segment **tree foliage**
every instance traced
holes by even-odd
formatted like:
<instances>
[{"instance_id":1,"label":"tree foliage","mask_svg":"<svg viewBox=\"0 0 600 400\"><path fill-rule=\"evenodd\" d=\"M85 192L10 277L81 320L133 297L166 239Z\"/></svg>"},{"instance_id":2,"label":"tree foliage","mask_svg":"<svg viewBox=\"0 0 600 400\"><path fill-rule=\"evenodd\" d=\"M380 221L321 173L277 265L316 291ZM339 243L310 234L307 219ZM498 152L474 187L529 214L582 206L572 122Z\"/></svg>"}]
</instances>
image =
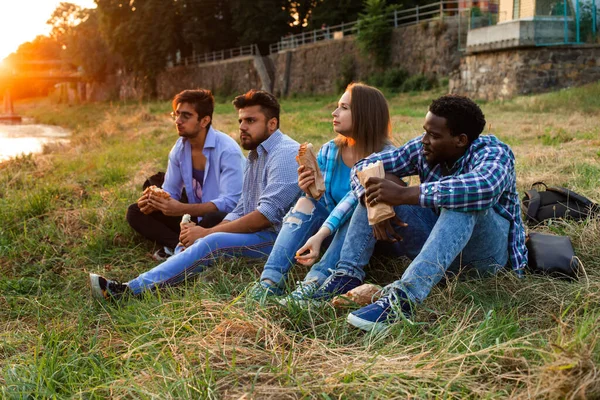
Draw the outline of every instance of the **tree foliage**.
<instances>
[{"instance_id":1,"label":"tree foliage","mask_svg":"<svg viewBox=\"0 0 600 400\"><path fill-rule=\"evenodd\" d=\"M277 41L283 36L291 31L294 20L291 15L288 0L256 0L252 1L242 0L229 0L231 14L235 16L232 22L232 29L237 33L239 45L257 44L262 54L268 54L268 45Z\"/></svg>"},{"instance_id":2,"label":"tree foliage","mask_svg":"<svg viewBox=\"0 0 600 400\"><path fill-rule=\"evenodd\" d=\"M318 0L311 12L309 27L312 29L318 29L324 24L330 26L340 25L343 22L349 22L356 21L360 12L363 10L364 5L362 0Z\"/></svg>"},{"instance_id":3,"label":"tree foliage","mask_svg":"<svg viewBox=\"0 0 600 400\"><path fill-rule=\"evenodd\" d=\"M142 1L130 0L96 0L97 7L100 18L100 26L103 33L111 50L119 55L127 69L146 86L147 92L151 97L155 97L157 92L156 80L158 75L165 67L168 59L174 56L177 49L177 39L182 36L178 33L179 23L178 16L179 6L175 0L146 0Z\"/></svg>"},{"instance_id":4,"label":"tree foliage","mask_svg":"<svg viewBox=\"0 0 600 400\"><path fill-rule=\"evenodd\" d=\"M374 58L376 65L384 68L389 62L391 51L391 36L393 27L387 19L387 15L392 9L387 5L385 0L365 0L365 12L359 15L357 41L360 48L364 53Z\"/></svg>"}]
</instances>

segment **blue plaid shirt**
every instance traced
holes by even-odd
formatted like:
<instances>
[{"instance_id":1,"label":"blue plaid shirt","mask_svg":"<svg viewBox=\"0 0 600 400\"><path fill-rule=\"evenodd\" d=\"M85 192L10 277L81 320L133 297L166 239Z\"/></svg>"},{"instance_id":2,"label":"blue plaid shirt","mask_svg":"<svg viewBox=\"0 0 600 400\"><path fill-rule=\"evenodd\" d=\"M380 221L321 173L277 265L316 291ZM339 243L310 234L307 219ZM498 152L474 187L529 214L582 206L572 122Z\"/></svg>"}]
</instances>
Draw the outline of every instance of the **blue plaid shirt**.
<instances>
[{"instance_id":1,"label":"blue plaid shirt","mask_svg":"<svg viewBox=\"0 0 600 400\"><path fill-rule=\"evenodd\" d=\"M350 190L350 185L348 182L348 193L336 204L331 191L332 186L331 181L335 171L336 164L343 162L339 152L339 148L332 140L322 145L317 156L317 161L323 176L326 190L320 201L326 208L330 214L323 224L326 227L333 233L349 219L353 212L358 202L354 192ZM383 149L395 149L390 144Z\"/></svg>"},{"instance_id":2,"label":"blue plaid shirt","mask_svg":"<svg viewBox=\"0 0 600 400\"><path fill-rule=\"evenodd\" d=\"M286 212L298 198L300 193L297 177L297 167L294 160L299 148L299 143L277 130L267 139L260 144L257 149L249 152L244 172L242 192L241 197L233 211L226 215L225 220L233 221L256 210L265 216L272 224L272 230L278 232L281 226L281 222Z\"/></svg>"},{"instance_id":3,"label":"blue plaid shirt","mask_svg":"<svg viewBox=\"0 0 600 400\"><path fill-rule=\"evenodd\" d=\"M527 250L525 244L525 232L521 217L519 196L516 187L515 159L510 147L492 135L482 135L471 144L464 155L454 164L449 175L443 176L440 164L432 167L427 163L424 155L420 136L393 150L374 154L358 162L353 168L351 174L351 184L356 197L361 198L365 192L356 175L356 171L361 170L366 164L379 160L383 162L385 171L393 173L400 177L418 175L421 180L419 202L422 207L432 208L439 212L440 207L463 212L477 211L491 208L510 222L508 242L509 246L509 258L514 271L521 276L527 263Z\"/></svg>"}]
</instances>

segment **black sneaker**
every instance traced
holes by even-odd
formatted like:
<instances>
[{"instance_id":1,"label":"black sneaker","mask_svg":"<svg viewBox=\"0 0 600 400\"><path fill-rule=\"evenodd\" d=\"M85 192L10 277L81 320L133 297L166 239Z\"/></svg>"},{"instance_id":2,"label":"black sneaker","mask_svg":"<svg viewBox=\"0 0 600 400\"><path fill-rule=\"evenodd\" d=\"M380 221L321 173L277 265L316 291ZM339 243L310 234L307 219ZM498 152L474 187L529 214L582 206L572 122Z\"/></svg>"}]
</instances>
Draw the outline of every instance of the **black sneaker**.
<instances>
[{"instance_id":1,"label":"black sneaker","mask_svg":"<svg viewBox=\"0 0 600 400\"><path fill-rule=\"evenodd\" d=\"M130 291L127 285L116 281L109 280L97 274L89 273L90 282L90 286L93 297L102 300L108 301L113 300L117 300Z\"/></svg>"},{"instance_id":2,"label":"black sneaker","mask_svg":"<svg viewBox=\"0 0 600 400\"><path fill-rule=\"evenodd\" d=\"M159 248L154 254L153 252L152 258L157 261L164 261L170 257L174 255L174 250L166 246L162 247L164 248Z\"/></svg>"}]
</instances>

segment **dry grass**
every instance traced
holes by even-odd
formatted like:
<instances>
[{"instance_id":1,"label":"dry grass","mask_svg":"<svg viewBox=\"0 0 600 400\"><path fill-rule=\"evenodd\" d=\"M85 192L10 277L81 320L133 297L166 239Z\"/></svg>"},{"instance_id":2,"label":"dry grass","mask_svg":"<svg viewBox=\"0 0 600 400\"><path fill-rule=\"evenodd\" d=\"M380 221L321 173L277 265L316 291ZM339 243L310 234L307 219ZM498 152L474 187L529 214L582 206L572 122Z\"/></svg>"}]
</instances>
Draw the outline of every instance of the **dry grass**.
<instances>
[{"instance_id":1,"label":"dry grass","mask_svg":"<svg viewBox=\"0 0 600 400\"><path fill-rule=\"evenodd\" d=\"M451 282L435 289L417 313L414 324L399 324L383 335L364 335L345 324L346 311L327 307L305 310L268 305L262 308L245 298L247 285L256 278L263 265L241 260L224 261L203 280L115 305L100 305L90 300L85 285L88 270L126 279L155 265L147 256L153 248L131 233L123 219L126 206L137 197L142 181L166 165L166 154L175 139L167 114L168 104L87 106L73 109L45 105L48 119L62 113L84 116L85 124L69 126L74 130L73 146L48 150L45 154L16 160L0 165L0 385L3 398L224 398L228 399L367 398L503 398L586 399L600 398L600 330L600 220L572 223L557 222L534 229L569 235L586 271L577 284L533 276L520 281L509 273L484 281ZM547 95L482 105L491 131L512 146L517 160L518 189L522 191L538 180L555 185L565 185L600 201L600 112L575 112L571 106ZM317 146L330 138L330 113L337 98L283 101L282 130L300 140L311 140ZM428 102L439 93L397 96L391 99L395 141L399 144L419 134ZM373 261L369 280L385 283L402 273L407 261ZM214 125L236 137L236 115L229 105L218 105ZM42 118L44 108L30 106Z\"/></svg>"}]
</instances>

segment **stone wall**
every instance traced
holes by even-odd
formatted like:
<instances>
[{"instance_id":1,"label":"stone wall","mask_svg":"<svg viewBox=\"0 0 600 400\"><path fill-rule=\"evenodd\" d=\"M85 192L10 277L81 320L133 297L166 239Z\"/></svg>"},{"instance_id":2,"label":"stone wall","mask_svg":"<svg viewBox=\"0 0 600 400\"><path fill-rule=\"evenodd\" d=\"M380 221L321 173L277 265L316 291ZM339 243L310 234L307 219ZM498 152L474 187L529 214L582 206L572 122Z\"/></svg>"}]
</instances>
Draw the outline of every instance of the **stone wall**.
<instances>
[{"instance_id":1,"label":"stone wall","mask_svg":"<svg viewBox=\"0 0 600 400\"><path fill-rule=\"evenodd\" d=\"M329 94L337 92L336 82L341 75L344 64L349 62L348 57L352 60L354 80L364 80L378 71L372 61L360 52L354 36L341 39L320 42L272 55L271 57L275 66L275 74L273 91L279 95L293 93L318 94ZM411 75L418 74L442 77L447 76L460 65L460 54L458 50L458 23L454 18L443 21L430 21L410 26L393 29L392 43L391 66L406 69Z\"/></svg>"},{"instance_id":2,"label":"stone wall","mask_svg":"<svg viewBox=\"0 0 600 400\"><path fill-rule=\"evenodd\" d=\"M487 100L506 99L519 95L538 93L569 87L582 85L600 80L600 45L573 46L540 47L509 49L471 54L461 58L460 71L453 75L450 81L450 91L479 99Z\"/></svg>"},{"instance_id":3,"label":"stone wall","mask_svg":"<svg viewBox=\"0 0 600 400\"><path fill-rule=\"evenodd\" d=\"M227 60L208 63L192 66L181 66L170 68L161 74L158 79L158 92L159 98L166 99L174 98L174 95L185 89L206 88L211 90L217 94L229 95L243 93L252 88L261 88L262 83L258 72L255 66L255 61L253 56L247 56Z\"/></svg>"},{"instance_id":4,"label":"stone wall","mask_svg":"<svg viewBox=\"0 0 600 400\"><path fill-rule=\"evenodd\" d=\"M331 94L337 92L336 83L342 72L343 59L351 60L354 80L363 80L377 71L371 59L362 55L353 36L340 39L319 42L262 58L271 78L269 83L260 77L254 57L244 57L193 66L180 66L168 69L159 76L158 85L159 98L170 99L179 91L189 88L204 87L226 95L244 92L252 88L264 88L267 83L271 90L278 95L295 93L310 94ZM423 74L444 77L459 66L460 55L457 49L458 37L458 25L454 19L442 21L430 21L411 26L394 29L392 40L392 54L391 65L405 69L411 74ZM140 95L132 87L122 91L122 97Z\"/></svg>"}]
</instances>

